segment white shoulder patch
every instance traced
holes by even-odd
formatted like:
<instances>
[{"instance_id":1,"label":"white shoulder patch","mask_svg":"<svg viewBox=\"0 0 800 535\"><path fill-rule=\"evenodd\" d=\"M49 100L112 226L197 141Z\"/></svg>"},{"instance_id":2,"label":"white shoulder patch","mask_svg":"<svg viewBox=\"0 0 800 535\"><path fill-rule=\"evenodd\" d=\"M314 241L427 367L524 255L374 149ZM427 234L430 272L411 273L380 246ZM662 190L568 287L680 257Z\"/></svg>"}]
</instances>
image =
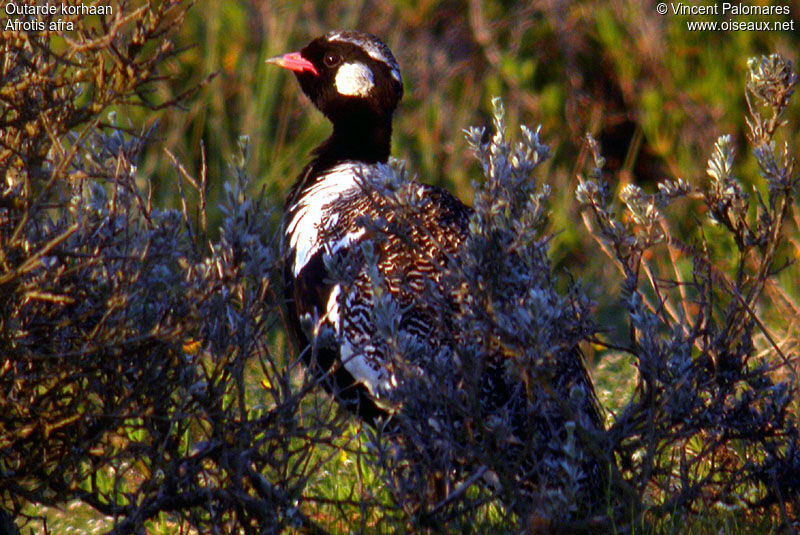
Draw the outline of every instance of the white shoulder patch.
<instances>
[{"instance_id":1,"label":"white shoulder patch","mask_svg":"<svg viewBox=\"0 0 800 535\"><path fill-rule=\"evenodd\" d=\"M333 167L320 177L318 181L305 191L301 196L290 208L293 217L286 223L285 232L289 246L295 253L292 269L293 275L297 276L303 268L322 246L321 237L330 225L335 225L338 219L338 214L329 212L329 205L343 196L354 193L361 187L360 182L380 174L393 172L386 164L367 164L359 162L349 161ZM330 254L358 240L364 234L364 229L360 228L342 236L325 251Z\"/></svg>"},{"instance_id":2,"label":"white shoulder patch","mask_svg":"<svg viewBox=\"0 0 800 535\"><path fill-rule=\"evenodd\" d=\"M367 96L375 84L373 74L370 68L361 62L356 62L352 63L344 63L338 69L334 81L337 92L342 95L351 96Z\"/></svg>"}]
</instances>

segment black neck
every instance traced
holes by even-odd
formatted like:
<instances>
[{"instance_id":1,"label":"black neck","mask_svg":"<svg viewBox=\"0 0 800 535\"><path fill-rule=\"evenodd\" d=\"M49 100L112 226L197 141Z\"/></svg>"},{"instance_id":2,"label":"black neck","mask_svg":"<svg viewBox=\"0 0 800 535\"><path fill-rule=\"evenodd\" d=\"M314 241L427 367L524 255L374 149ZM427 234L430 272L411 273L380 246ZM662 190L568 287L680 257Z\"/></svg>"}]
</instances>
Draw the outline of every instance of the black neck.
<instances>
[{"instance_id":1,"label":"black neck","mask_svg":"<svg viewBox=\"0 0 800 535\"><path fill-rule=\"evenodd\" d=\"M390 118L363 117L359 120L353 116L334 122L333 134L314 151L315 159L315 168L319 164L334 164L341 161L348 160L362 161L368 163L386 163L390 153L392 127Z\"/></svg>"},{"instance_id":2,"label":"black neck","mask_svg":"<svg viewBox=\"0 0 800 535\"><path fill-rule=\"evenodd\" d=\"M354 121L352 116L347 120L335 121L332 135L312 152L314 158L306 167L292 188L287 202L287 206L293 203L297 196L316 181L320 173L344 161L359 161L367 163L387 163L390 151L392 127L391 122L391 116L381 120L374 117Z\"/></svg>"}]
</instances>

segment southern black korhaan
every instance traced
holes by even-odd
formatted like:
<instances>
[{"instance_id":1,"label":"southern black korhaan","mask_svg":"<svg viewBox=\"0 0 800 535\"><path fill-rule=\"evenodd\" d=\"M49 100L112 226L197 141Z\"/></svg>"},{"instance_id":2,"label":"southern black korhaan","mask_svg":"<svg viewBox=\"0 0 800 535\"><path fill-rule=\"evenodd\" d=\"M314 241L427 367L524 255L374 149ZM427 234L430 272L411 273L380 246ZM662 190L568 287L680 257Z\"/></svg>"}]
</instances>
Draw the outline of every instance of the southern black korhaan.
<instances>
[{"instance_id":1,"label":"southern black korhaan","mask_svg":"<svg viewBox=\"0 0 800 535\"><path fill-rule=\"evenodd\" d=\"M463 306L463 290L443 287L443 281L469 235L471 209L444 190L416 182L405 184L416 198L417 219L403 230L393 226L392 203L374 186L395 172L389 167L392 116L404 92L400 70L389 48L373 35L350 31L334 31L312 41L303 50L267 60L293 72L303 91L333 125L333 134L313 152L313 158L300 175L285 204L284 227L285 283L290 320L308 363L334 397L369 424L389 429L403 409L396 351L385 348L369 310L376 298L375 276L397 306L397 328L404 336L417 341L417 358L420 346L437 355L455 355L472 333L453 332L453 318ZM577 416L585 426L603 429L593 389L577 347L562 353L550 393L538 394L537 414L531 414L530 391L510 375L502 361L510 357L499 350L487 355L481 374L481 409L490 420L493 413L511 414L507 447L528 453L517 476L520 488L547 488L548 469L540 468L545 458L560 455L552 449L552 438L563 437L568 416ZM597 502L605 489L602 465L586 452L580 465L585 496ZM350 276L338 281L329 268L334 260L346 258ZM584 391L578 405L565 409L576 386ZM371 263L363 252L363 243L370 242L375 255ZM425 374L425 362L410 362L411 366ZM332 334L324 342L318 339L325 329ZM538 501L533 490L527 501ZM538 446L530 449L531 437Z\"/></svg>"}]
</instances>

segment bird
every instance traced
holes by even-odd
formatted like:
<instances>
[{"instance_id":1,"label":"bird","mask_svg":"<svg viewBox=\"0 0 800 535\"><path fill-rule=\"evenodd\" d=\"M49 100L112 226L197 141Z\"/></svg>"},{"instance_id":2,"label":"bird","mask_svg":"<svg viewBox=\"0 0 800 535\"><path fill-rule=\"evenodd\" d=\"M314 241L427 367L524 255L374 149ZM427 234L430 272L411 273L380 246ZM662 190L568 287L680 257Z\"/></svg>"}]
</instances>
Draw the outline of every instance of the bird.
<instances>
[{"instance_id":1,"label":"bird","mask_svg":"<svg viewBox=\"0 0 800 535\"><path fill-rule=\"evenodd\" d=\"M464 306L464 288L447 288L447 272L456 265L468 239L473 210L443 188L408 179L402 186L415 205L415 218L405 222L393 211L394 201L380 185L397 176L389 164L393 115L404 93L399 65L387 45L373 35L358 31L332 31L311 41L302 50L270 58L267 62L291 71L314 106L333 124L332 134L312 152L312 157L291 188L284 206L282 240L286 302L293 335L309 366L339 403L373 427L384 426L403 410L403 377L396 363L397 345L389 347L371 311L380 296L394 304L396 330L416 344L404 363L424 375L424 364L412 360L425 352L454 357L458 344L466 344L470 333L454 332L457 317ZM500 350L490 357L481 378L482 405L490 412L502 409L518 414L511 426L512 442L520 445L532 423L545 429L553 419L524 412L526 386L508 379ZM571 349L562 368L565 384L578 384L586 391L586 401L580 408L589 424L600 430L601 418L594 391L578 350ZM595 480L601 470L598 463L587 463L585 468ZM544 431L540 442L545 443L560 431Z\"/></svg>"}]
</instances>

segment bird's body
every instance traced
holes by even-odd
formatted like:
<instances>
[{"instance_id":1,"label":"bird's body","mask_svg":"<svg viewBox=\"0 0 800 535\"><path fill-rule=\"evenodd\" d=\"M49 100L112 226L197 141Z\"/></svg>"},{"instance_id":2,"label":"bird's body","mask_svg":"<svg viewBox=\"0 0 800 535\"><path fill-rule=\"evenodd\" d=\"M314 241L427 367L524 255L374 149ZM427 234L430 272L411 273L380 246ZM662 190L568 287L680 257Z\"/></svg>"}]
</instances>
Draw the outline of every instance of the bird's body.
<instances>
[{"instance_id":1,"label":"bird's body","mask_svg":"<svg viewBox=\"0 0 800 535\"><path fill-rule=\"evenodd\" d=\"M420 201L420 218L428 222L427 230L415 229L403 236L384 234L378 240L368 222L382 220L387 227L393 224L393 214L380 194L372 187L393 172L385 163L366 164L347 160L319 173L317 180L288 203L285 240L289 258L285 270L288 295L297 337L304 348L328 325L339 340L338 347L316 346L315 366L324 372L331 371L333 381L326 384L347 407L372 424L379 418L387 419L396 403L390 394L397 381L386 364L389 357L380 345L371 341L377 337L369 309L373 300L373 281L365 267L366 259L360 257L359 244L365 239L378 248L376 267L386 288L398 306L398 327L404 334L416 337L433 348L445 334L441 324L441 310L434 310L426 295L429 291L428 282L437 283L466 237L471 211L446 191L422 184L407 184ZM348 255L351 270L356 265L356 271L347 282L333 280L326 264Z\"/></svg>"},{"instance_id":2,"label":"bird's body","mask_svg":"<svg viewBox=\"0 0 800 535\"><path fill-rule=\"evenodd\" d=\"M301 51L269 60L294 72L303 90L333 124L333 134L318 148L291 191L285 207L284 222L285 278L289 313L298 341L313 369L325 377L323 382L338 400L371 425L389 419L404 403L394 394L408 371L398 372L397 364L426 369L425 361L398 362L398 346L388 347L383 326L377 325L371 309L379 297L388 298L394 309L394 329L406 341L413 341L415 359L450 357L455 363L458 350L474 333L459 332L454 328L469 302L464 297L470 289L444 284L448 272L457 266L468 238L472 209L442 189L407 180L400 188L415 210L411 221L393 211L393 201L381 185L391 181L394 172L388 165L392 114L403 93L399 68L389 49L374 36L357 32L332 32L311 42ZM501 351L488 355L480 381L481 405L488 413L504 410L513 412L512 441L520 445L531 427L542 427L541 442L548 442L553 435L550 415L525 412L526 388L508 375ZM586 419L600 428L600 421L591 384L577 350L571 349L562 369L566 391L576 383L586 390Z\"/></svg>"}]
</instances>

